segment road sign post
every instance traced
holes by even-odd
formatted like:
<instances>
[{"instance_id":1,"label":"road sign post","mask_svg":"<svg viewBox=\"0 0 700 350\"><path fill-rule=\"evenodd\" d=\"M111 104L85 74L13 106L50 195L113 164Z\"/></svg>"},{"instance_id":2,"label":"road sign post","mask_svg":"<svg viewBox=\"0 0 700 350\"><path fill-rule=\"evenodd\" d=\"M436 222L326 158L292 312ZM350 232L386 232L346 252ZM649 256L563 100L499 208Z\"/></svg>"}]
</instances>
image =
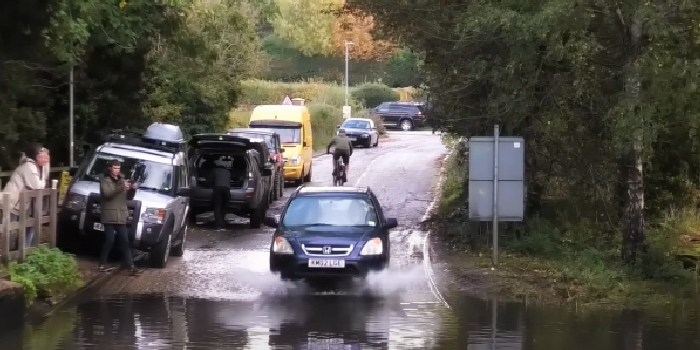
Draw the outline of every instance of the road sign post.
<instances>
[{"instance_id":1,"label":"road sign post","mask_svg":"<svg viewBox=\"0 0 700 350\"><path fill-rule=\"evenodd\" d=\"M499 222L519 222L524 220L525 188L524 182L525 172L524 149L525 144L523 137L501 137L498 124L494 128L494 136L488 137L472 137L469 141L469 186L468 191L469 219L475 221L491 221L493 238L493 264L497 266L499 255Z\"/></svg>"}]
</instances>

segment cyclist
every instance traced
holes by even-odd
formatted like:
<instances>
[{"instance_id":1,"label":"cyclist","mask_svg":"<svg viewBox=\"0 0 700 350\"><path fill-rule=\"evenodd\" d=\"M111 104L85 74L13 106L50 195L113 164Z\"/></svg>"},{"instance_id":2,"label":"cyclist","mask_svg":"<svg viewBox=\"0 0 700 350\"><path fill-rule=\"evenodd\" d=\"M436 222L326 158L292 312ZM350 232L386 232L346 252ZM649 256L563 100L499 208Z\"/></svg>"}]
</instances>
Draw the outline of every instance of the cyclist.
<instances>
[{"instance_id":1,"label":"cyclist","mask_svg":"<svg viewBox=\"0 0 700 350\"><path fill-rule=\"evenodd\" d=\"M338 160L341 156L345 165L345 180L347 180L348 173L349 169L349 161L351 154L352 156L353 149L351 140L346 136L344 127L338 130L338 135L334 136L330 143L328 144L326 153L329 154L331 145L335 145L335 149L333 155L333 171L332 175L336 177L336 168Z\"/></svg>"}]
</instances>

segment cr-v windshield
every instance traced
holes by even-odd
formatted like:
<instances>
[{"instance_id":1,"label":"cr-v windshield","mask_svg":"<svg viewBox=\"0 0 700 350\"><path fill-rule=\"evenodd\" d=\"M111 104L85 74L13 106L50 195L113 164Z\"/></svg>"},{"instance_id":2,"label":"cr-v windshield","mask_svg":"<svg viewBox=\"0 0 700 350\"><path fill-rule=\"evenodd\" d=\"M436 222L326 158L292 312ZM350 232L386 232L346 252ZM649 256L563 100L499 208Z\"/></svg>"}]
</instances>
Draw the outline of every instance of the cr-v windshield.
<instances>
[{"instance_id":1,"label":"cr-v windshield","mask_svg":"<svg viewBox=\"0 0 700 350\"><path fill-rule=\"evenodd\" d=\"M95 155L88 166L81 180L95 182L99 181L101 175L106 174L110 161L115 159L121 162L121 171L123 176L127 179L138 184L140 190L147 190L156 191L161 193L168 194L173 190L173 166L168 164L160 163L118 155L101 152Z\"/></svg>"},{"instance_id":2,"label":"cr-v windshield","mask_svg":"<svg viewBox=\"0 0 700 350\"><path fill-rule=\"evenodd\" d=\"M353 196L300 196L293 199L283 217L282 224L286 228L316 226L348 226L371 227L377 226L378 220L376 211L373 205L365 198Z\"/></svg>"},{"instance_id":3,"label":"cr-v windshield","mask_svg":"<svg viewBox=\"0 0 700 350\"><path fill-rule=\"evenodd\" d=\"M265 126L265 129L268 129L280 135L281 143L286 144L301 144L301 127L283 127Z\"/></svg>"}]
</instances>

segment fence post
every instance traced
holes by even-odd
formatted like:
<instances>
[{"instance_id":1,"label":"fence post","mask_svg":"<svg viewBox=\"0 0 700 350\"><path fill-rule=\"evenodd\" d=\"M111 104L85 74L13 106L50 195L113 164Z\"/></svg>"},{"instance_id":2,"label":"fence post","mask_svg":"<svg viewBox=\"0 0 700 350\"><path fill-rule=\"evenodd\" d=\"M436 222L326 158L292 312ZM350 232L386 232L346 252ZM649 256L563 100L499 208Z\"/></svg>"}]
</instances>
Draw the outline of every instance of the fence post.
<instances>
[{"instance_id":1,"label":"fence post","mask_svg":"<svg viewBox=\"0 0 700 350\"><path fill-rule=\"evenodd\" d=\"M12 208L10 204L10 195L7 193L2 193L2 228L0 231L0 256L3 264L8 264L10 260L10 252L9 248L10 236L10 221L11 217L10 212Z\"/></svg>"},{"instance_id":2,"label":"fence post","mask_svg":"<svg viewBox=\"0 0 700 350\"><path fill-rule=\"evenodd\" d=\"M18 237L18 261L23 262L25 257L26 241L26 237L27 207L27 203L26 203L28 191L21 191L19 198L19 214Z\"/></svg>"},{"instance_id":3,"label":"fence post","mask_svg":"<svg viewBox=\"0 0 700 350\"><path fill-rule=\"evenodd\" d=\"M33 201L34 209L33 207L34 215L34 234L32 238L32 242L30 242L29 246L32 247L39 245L41 243L40 238L42 233L43 227L43 217L44 213L43 211L45 190L41 189L42 190L37 190L31 191L35 197ZM36 242L36 244L33 243Z\"/></svg>"},{"instance_id":4,"label":"fence post","mask_svg":"<svg viewBox=\"0 0 700 350\"><path fill-rule=\"evenodd\" d=\"M49 214L50 218L49 221L50 239L49 244L51 248L56 247L57 245L57 214L58 202L57 204L58 196L58 190L53 188L52 187L50 195Z\"/></svg>"}]
</instances>

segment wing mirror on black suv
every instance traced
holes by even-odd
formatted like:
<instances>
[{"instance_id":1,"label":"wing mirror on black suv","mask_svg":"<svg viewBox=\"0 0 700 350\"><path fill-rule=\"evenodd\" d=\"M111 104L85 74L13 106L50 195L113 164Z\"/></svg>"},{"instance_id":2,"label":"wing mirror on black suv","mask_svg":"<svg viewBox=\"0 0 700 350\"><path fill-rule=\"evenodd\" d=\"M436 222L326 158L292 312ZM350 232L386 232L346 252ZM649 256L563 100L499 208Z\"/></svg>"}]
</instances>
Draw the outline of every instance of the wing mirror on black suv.
<instances>
[{"instance_id":1,"label":"wing mirror on black suv","mask_svg":"<svg viewBox=\"0 0 700 350\"><path fill-rule=\"evenodd\" d=\"M277 228L279 224L279 220L277 216L266 216L263 220L263 224L266 226L273 228Z\"/></svg>"},{"instance_id":2,"label":"wing mirror on black suv","mask_svg":"<svg viewBox=\"0 0 700 350\"><path fill-rule=\"evenodd\" d=\"M384 223L383 227L387 229L392 229L398 227L398 220L395 218L386 218Z\"/></svg>"}]
</instances>

